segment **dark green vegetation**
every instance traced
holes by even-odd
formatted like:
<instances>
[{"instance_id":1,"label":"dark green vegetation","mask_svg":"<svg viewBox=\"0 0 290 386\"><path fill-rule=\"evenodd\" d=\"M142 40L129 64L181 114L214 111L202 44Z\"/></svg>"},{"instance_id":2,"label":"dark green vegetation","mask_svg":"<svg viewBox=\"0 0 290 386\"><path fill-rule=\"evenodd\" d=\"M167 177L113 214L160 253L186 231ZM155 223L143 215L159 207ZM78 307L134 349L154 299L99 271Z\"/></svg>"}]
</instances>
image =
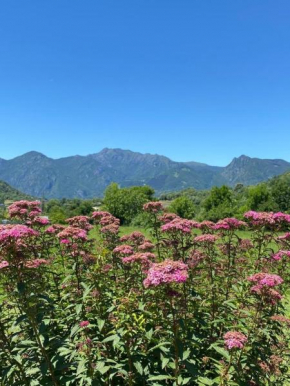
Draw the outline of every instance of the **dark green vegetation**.
<instances>
[{"instance_id":1,"label":"dark green vegetation","mask_svg":"<svg viewBox=\"0 0 290 386\"><path fill-rule=\"evenodd\" d=\"M25 199L32 199L32 196L30 196L21 192L16 189L12 188L10 185L3 181L0 181L0 204L2 204L7 200L13 200L13 201Z\"/></svg>"},{"instance_id":2,"label":"dark green vegetation","mask_svg":"<svg viewBox=\"0 0 290 386\"><path fill-rule=\"evenodd\" d=\"M290 170L290 163L282 160L264 160L243 156L236 158L226 167L217 167L194 162L175 162L164 156L138 153L126 150L116 149L105 149L98 153L86 156L74 156L58 159L51 159L40 153L30 152L10 160L0 159L0 179L5 181L14 187L26 193L37 197L54 198L89 198L102 196L107 186L112 182L116 182L122 187L149 185L154 189L157 195L170 191L175 191L192 187L199 190L208 189L216 185L220 186L224 184L233 187L238 183L246 185L255 184Z\"/></svg>"},{"instance_id":3,"label":"dark green vegetation","mask_svg":"<svg viewBox=\"0 0 290 386\"><path fill-rule=\"evenodd\" d=\"M269 211L277 211L290 212L290 172L274 177L267 182L252 186L245 186L239 183L233 188L228 186L214 187L209 190L198 190L191 188L185 189L181 191L164 193L159 196L168 211L178 214L181 218L194 218L200 220L211 220L216 221L225 217L235 217L240 218L246 210ZM64 223L65 219L71 217L79 215L90 215L93 210L103 209L107 210L120 219L123 225L146 226L146 217L142 212L143 204L154 199L154 190L148 186L141 186L121 188L114 182L105 189L104 199L53 199L43 202L43 210L52 223ZM27 198L27 196L12 188L8 184L1 182L0 187L0 202L4 202L5 198L13 201Z\"/></svg>"},{"instance_id":4,"label":"dark green vegetation","mask_svg":"<svg viewBox=\"0 0 290 386\"><path fill-rule=\"evenodd\" d=\"M173 200L169 208L173 212L178 213L174 208L180 197L185 197L191 201L195 207L195 211L194 218L201 220L209 220L216 221L225 217L234 217L241 218L244 213L249 210L262 211L279 211L290 212L290 174L289 172L279 176L275 177L264 183L259 184L255 186L245 186L239 183L233 188L224 185L220 187L214 187L210 190L206 191L199 191L192 189L188 189L178 192L163 194L159 197L163 200ZM186 217L179 213L180 217Z\"/></svg>"}]
</instances>

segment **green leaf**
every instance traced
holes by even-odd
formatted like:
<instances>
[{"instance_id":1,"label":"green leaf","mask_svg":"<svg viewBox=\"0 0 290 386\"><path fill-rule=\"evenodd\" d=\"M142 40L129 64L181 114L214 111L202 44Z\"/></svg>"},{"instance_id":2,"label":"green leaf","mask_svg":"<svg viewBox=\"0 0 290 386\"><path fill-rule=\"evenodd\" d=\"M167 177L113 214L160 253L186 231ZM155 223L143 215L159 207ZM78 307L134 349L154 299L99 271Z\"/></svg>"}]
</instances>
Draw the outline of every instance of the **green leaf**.
<instances>
[{"instance_id":1,"label":"green leaf","mask_svg":"<svg viewBox=\"0 0 290 386\"><path fill-rule=\"evenodd\" d=\"M141 363L137 361L138 362L134 362L134 365L136 369L140 375L143 375L143 368Z\"/></svg>"},{"instance_id":2,"label":"green leaf","mask_svg":"<svg viewBox=\"0 0 290 386\"><path fill-rule=\"evenodd\" d=\"M183 352L182 360L186 360L189 356L190 354L190 350L189 349Z\"/></svg>"},{"instance_id":3,"label":"green leaf","mask_svg":"<svg viewBox=\"0 0 290 386\"><path fill-rule=\"evenodd\" d=\"M164 349L165 347L163 346L167 346L172 344L169 342L163 342L161 343L160 343L157 345L153 347L148 350L148 353L153 351L158 348L162 349L162 348Z\"/></svg>"},{"instance_id":4,"label":"green leaf","mask_svg":"<svg viewBox=\"0 0 290 386\"><path fill-rule=\"evenodd\" d=\"M170 358L167 358L163 357L162 362L162 369L164 369L166 367L170 360Z\"/></svg>"},{"instance_id":5,"label":"green leaf","mask_svg":"<svg viewBox=\"0 0 290 386\"><path fill-rule=\"evenodd\" d=\"M228 351L221 347L214 345L212 345L211 348L213 348L221 355L229 361L230 359L230 353L229 355Z\"/></svg>"},{"instance_id":6,"label":"green leaf","mask_svg":"<svg viewBox=\"0 0 290 386\"><path fill-rule=\"evenodd\" d=\"M208 378L203 377L199 377L198 380L198 385L208 385L210 386L214 384L214 381L213 381Z\"/></svg>"},{"instance_id":7,"label":"green leaf","mask_svg":"<svg viewBox=\"0 0 290 386\"><path fill-rule=\"evenodd\" d=\"M76 313L78 316L81 312L82 308L82 304L77 304L76 307Z\"/></svg>"},{"instance_id":8,"label":"green leaf","mask_svg":"<svg viewBox=\"0 0 290 386\"><path fill-rule=\"evenodd\" d=\"M163 375L159 375L157 376L153 376L148 379L150 381L168 380L174 380L174 377L170 376Z\"/></svg>"},{"instance_id":9,"label":"green leaf","mask_svg":"<svg viewBox=\"0 0 290 386\"><path fill-rule=\"evenodd\" d=\"M97 322L100 333L101 332L104 326L105 322L105 320L99 319L98 318Z\"/></svg>"}]
</instances>

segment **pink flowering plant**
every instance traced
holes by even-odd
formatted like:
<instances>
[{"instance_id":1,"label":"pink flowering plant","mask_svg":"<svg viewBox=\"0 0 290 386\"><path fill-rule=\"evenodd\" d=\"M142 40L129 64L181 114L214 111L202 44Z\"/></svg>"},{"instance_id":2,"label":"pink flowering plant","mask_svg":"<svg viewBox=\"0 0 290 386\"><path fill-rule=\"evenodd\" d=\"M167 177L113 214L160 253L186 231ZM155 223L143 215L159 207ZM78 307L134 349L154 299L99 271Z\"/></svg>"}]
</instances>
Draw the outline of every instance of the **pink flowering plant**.
<instances>
[{"instance_id":1,"label":"pink flowering plant","mask_svg":"<svg viewBox=\"0 0 290 386\"><path fill-rule=\"evenodd\" d=\"M1 283L0 346L0 379L2 385L105 385L109 386L136 385L162 386L239 385L245 386L274 385L282 386L290 383L289 362L289 306L290 238L288 214L247 212L243 220L226 218L217 222L187 220L166 212L160 202L150 202L144 206L151 232L150 239L138 230L120 237L120 221L108 212L98 211L89 216L76 216L67 220L67 225L50 224L43 219L39 202L20 201L11 205L8 212L19 224L0 225L0 279Z\"/></svg>"}]
</instances>

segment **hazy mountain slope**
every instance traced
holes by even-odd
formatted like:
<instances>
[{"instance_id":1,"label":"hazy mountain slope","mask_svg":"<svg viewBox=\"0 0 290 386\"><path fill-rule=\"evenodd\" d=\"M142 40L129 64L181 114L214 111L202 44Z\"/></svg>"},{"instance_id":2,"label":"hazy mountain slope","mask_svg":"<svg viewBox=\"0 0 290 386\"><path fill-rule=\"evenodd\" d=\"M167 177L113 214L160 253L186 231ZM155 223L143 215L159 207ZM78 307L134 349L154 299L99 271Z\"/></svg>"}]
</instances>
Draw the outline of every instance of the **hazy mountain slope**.
<instances>
[{"instance_id":1,"label":"hazy mountain slope","mask_svg":"<svg viewBox=\"0 0 290 386\"><path fill-rule=\"evenodd\" d=\"M38 152L30 152L10 160L0 159L0 178L19 190L37 197L58 198L65 197L69 198L76 197L85 198L101 196L108 185L113 181L119 183L121 187L147 184L152 186L158 193L184 189L190 187L198 189L208 189L215 185L227 184L233 186L237 183L254 184L268 179L273 176L281 174L290 169L290 163L282 160L264 160L243 156L236 158L226 167L217 167L195 162L175 162L164 156L138 153L127 150L115 149L104 149L100 152L86 156L74 156L57 159L51 159Z\"/></svg>"},{"instance_id":2,"label":"hazy mountain slope","mask_svg":"<svg viewBox=\"0 0 290 386\"><path fill-rule=\"evenodd\" d=\"M272 177L283 173L290 170L290 163L283 160L277 159L272 160L268 159L264 159L252 158L243 155L238 158L234 158L232 162L221 172L221 176L226 180L228 185L233 186L239 183L247 185L253 185L259 183L257 182L265 181Z\"/></svg>"}]
</instances>

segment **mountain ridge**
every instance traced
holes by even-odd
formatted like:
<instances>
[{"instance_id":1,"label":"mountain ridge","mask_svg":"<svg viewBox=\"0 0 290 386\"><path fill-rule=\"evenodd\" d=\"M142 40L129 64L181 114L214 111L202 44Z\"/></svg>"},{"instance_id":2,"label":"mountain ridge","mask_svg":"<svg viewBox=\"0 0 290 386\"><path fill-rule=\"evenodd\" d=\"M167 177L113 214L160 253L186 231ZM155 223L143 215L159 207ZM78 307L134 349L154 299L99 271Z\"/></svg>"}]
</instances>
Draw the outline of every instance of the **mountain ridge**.
<instances>
[{"instance_id":1,"label":"mountain ridge","mask_svg":"<svg viewBox=\"0 0 290 386\"><path fill-rule=\"evenodd\" d=\"M36 151L30 151L9 160L0 159L0 179L8 183L13 187L33 196L51 198L71 198L75 197L86 198L102 196L105 189L111 182L117 182L122 187L136 185L151 185L158 194L169 191L180 190L191 187L201 190L224 184L234 186L238 183L249 185L268 180L270 178L290 170L290 163L281 159L264 159L254 158L244 155L235 158L226 166L215 166L193 161L185 162L177 162L163 155L135 152L131 150L104 148L99 152L84 156L76 155L54 159Z\"/></svg>"}]
</instances>

